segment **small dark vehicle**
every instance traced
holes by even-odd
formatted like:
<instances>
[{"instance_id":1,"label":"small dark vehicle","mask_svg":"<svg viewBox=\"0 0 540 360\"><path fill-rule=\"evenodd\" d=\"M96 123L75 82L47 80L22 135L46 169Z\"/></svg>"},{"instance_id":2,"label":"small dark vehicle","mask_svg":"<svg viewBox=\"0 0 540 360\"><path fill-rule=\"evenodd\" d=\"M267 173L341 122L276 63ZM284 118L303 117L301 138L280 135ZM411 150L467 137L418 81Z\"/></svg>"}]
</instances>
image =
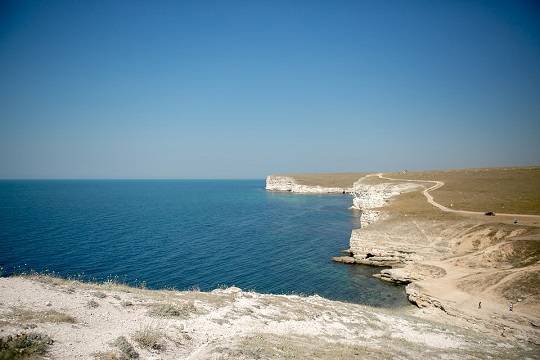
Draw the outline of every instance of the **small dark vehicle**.
<instances>
[{"instance_id":1,"label":"small dark vehicle","mask_svg":"<svg viewBox=\"0 0 540 360\"><path fill-rule=\"evenodd\" d=\"M485 212L485 215L488 216L495 216L495 213L491 211L487 212Z\"/></svg>"}]
</instances>

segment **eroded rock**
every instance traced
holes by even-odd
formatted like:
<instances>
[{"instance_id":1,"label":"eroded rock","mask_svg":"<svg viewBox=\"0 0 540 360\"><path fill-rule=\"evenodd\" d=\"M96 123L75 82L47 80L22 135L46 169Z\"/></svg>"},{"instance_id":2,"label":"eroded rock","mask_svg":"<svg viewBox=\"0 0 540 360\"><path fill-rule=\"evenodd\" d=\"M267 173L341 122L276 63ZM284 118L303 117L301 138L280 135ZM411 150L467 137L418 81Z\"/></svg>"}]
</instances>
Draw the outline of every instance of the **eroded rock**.
<instances>
[{"instance_id":1,"label":"eroded rock","mask_svg":"<svg viewBox=\"0 0 540 360\"><path fill-rule=\"evenodd\" d=\"M342 194L349 193L353 190L351 188L333 187L327 187L307 185L298 184L293 177L285 176L271 175L266 178L266 190L271 191L278 191L300 193L338 193Z\"/></svg>"}]
</instances>

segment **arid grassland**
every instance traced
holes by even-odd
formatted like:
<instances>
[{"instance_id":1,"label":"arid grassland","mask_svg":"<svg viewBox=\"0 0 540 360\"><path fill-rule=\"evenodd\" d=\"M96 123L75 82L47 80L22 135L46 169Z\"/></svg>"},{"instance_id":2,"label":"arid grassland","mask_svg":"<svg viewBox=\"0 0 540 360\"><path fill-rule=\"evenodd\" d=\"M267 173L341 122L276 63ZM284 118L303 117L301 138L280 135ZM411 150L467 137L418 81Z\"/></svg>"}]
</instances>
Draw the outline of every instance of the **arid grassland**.
<instances>
[{"instance_id":1,"label":"arid grassland","mask_svg":"<svg viewBox=\"0 0 540 360\"><path fill-rule=\"evenodd\" d=\"M387 173L383 175L393 178L442 181L446 184L432 193L436 201L448 207L464 210L477 211L489 211L505 213L540 214L540 167L523 167L519 168L499 168L467 169L440 171L429 171L398 173Z\"/></svg>"},{"instance_id":2,"label":"arid grassland","mask_svg":"<svg viewBox=\"0 0 540 360\"><path fill-rule=\"evenodd\" d=\"M421 308L435 308L440 310L439 319L445 321L483 324L495 336L502 338L513 336L538 345L540 318L540 220L538 205L540 172L539 167L498 169L475 169L444 171L373 174L358 181L356 188L361 196L360 209L378 213L378 219L362 228L353 230L350 241L349 256L335 257L336 262L393 267L381 270L376 276L386 281L405 284L409 300ZM403 180L388 180L400 178L422 186L413 191L405 192L393 197L380 207L374 208L369 205L382 195L379 189L399 184ZM485 211L495 211L491 216L486 216ZM436 203L430 203L430 194ZM447 206L441 208L437 203Z\"/></svg>"}]
</instances>

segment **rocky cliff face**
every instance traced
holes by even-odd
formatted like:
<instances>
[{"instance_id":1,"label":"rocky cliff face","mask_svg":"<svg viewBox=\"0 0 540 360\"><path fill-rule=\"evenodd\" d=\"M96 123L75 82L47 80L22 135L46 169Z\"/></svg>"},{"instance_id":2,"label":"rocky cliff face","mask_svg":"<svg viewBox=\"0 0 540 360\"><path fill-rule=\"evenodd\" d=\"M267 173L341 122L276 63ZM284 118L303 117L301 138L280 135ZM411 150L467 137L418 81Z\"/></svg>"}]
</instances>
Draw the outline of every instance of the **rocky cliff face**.
<instances>
[{"instance_id":1,"label":"rocky cliff face","mask_svg":"<svg viewBox=\"0 0 540 360\"><path fill-rule=\"evenodd\" d=\"M418 226L423 226L420 221L408 222L388 216L384 214L385 219L381 220L375 225L353 230L350 239L350 247L349 251L353 261L348 261L362 264L380 266L388 266L401 265L421 261L425 258L435 256L439 253L444 253L448 251L448 246L440 238L434 230L430 235L429 245L425 246L418 246L427 238Z\"/></svg>"},{"instance_id":2,"label":"rocky cliff face","mask_svg":"<svg viewBox=\"0 0 540 360\"><path fill-rule=\"evenodd\" d=\"M353 195L352 208L361 211L360 220L362 231L371 224L386 217L383 208L392 198L402 193L416 190L422 186L412 183L389 182L374 184L365 182L369 176L361 179L354 183L352 188L333 188L298 184L293 177L283 176L267 176L266 181L266 191L282 191L298 193L349 193ZM413 250L404 249L401 242L394 247L388 243L387 239L382 238L377 231L374 237L370 237L369 233L361 232L358 228L352 232L350 242L350 256L333 258L334 260L351 263L359 263L373 265L386 266L420 260Z\"/></svg>"},{"instance_id":3,"label":"rocky cliff face","mask_svg":"<svg viewBox=\"0 0 540 360\"><path fill-rule=\"evenodd\" d=\"M442 319L440 310L451 316L443 320L458 319L466 328L476 323L484 330L504 340L511 338L517 339L524 344L540 344L540 290L540 257L538 250L540 235L539 225L533 220L521 225L504 218L495 219L483 216L446 214L431 206L420 191L426 184L403 183L399 181L380 183L370 175L354 183L351 193L353 197L353 208L361 211L361 228L352 231L348 256L334 257L334 261L389 267L374 275L382 280L406 285L406 293L409 300L421 308L427 308L425 314L438 320ZM278 178L268 177L267 189L272 190L302 192L316 192L301 187L291 178L282 177ZM411 191L419 191L408 196L394 198L399 194ZM508 311L508 303L512 303L520 310Z\"/></svg>"},{"instance_id":4,"label":"rocky cliff face","mask_svg":"<svg viewBox=\"0 0 540 360\"><path fill-rule=\"evenodd\" d=\"M361 179L354 183L352 191L353 197L353 209L361 210L361 226L363 228L376 221L381 217L382 213L379 209L385 206L390 199L404 192L411 191L417 189L419 185L412 183L391 183L369 184L362 183L363 179Z\"/></svg>"},{"instance_id":5,"label":"rocky cliff face","mask_svg":"<svg viewBox=\"0 0 540 360\"><path fill-rule=\"evenodd\" d=\"M351 264L361 264L393 267L374 275L382 280L406 285L407 299L418 307L433 310L438 309L449 315L458 317L467 323L478 322L505 338L511 336L526 342L538 343L540 336L539 325L540 281L540 264L537 245L540 234L538 227L492 221L489 217L441 216L435 209L433 213L406 213L397 211L394 206L376 209L384 212L375 224L352 231L348 256L337 257L333 260ZM359 195L364 197L364 204L377 203L377 198L371 198L369 191ZM508 303L519 304L520 314L508 311Z\"/></svg>"},{"instance_id":6,"label":"rocky cliff face","mask_svg":"<svg viewBox=\"0 0 540 360\"><path fill-rule=\"evenodd\" d=\"M339 193L343 194L351 192L351 188L329 187L316 186L308 185L304 185L296 183L295 179L287 176L283 176L271 175L266 178L266 190L271 191L279 191L299 193L317 193L321 194L326 193Z\"/></svg>"},{"instance_id":7,"label":"rocky cliff face","mask_svg":"<svg viewBox=\"0 0 540 360\"><path fill-rule=\"evenodd\" d=\"M390 266L421 261L424 254L419 253L415 245L416 237L410 236L410 227L417 229L414 225L393 219L389 219L388 213L383 209L391 199L403 193L418 190L422 186L414 183L387 182L376 184L365 183L365 179L361 179L353 185L353 204L352 208L361 211L360 220L361 228L353 230L350 239L349 256L334 257L334 261L379 266ZM385 225L382 232L380 228L372 229L369 225L382 220L392 224L390 229ZM399 231L401 227L405 228L403 233ZM402 238L405 232L407 241ZM420 231L418 236L424 236Z\"/></svg>"}]
</instances>

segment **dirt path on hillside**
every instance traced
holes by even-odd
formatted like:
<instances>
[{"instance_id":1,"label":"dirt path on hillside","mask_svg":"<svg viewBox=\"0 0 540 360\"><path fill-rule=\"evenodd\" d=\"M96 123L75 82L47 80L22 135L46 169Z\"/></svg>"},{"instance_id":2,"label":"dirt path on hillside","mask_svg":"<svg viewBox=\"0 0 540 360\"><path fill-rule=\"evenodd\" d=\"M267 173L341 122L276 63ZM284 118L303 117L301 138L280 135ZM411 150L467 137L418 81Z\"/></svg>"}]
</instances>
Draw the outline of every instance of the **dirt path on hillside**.
<instances>
[{"instance_id":1,"label":"dirt path on hillside","mask_svg":"<svg viewBox=\"0 0 540 360\"><path fill-rule=\"evenodd\" d=\"M446 184L442 181L434 180L424 180L406 179L392 178L384 176L383 173L369 174L368 176L376 176L383 179L394 181L418 182L429 183L434 183L431 187L427 188L422 192L425 197L429 203L442 211L447 212L468 215L480 215L485 216L485 212L479 212L464 210L458 210L449 208L435 201L433 196L429 193L440 188ZM536 220L540 219L540 215L520 214L500 213L496 213L493 217L508 217L524 219Z\"/></svg>"}]
</instances>

